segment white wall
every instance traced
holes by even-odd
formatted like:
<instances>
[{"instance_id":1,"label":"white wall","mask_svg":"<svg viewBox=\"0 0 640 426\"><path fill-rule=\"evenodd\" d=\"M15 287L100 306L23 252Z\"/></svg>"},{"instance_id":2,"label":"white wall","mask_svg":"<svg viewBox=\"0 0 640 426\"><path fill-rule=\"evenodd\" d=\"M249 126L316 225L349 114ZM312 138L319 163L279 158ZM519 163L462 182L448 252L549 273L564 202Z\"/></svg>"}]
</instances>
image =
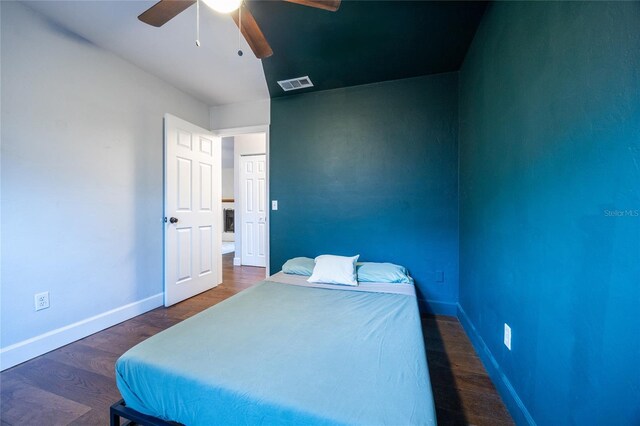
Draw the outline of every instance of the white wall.
<instances>
[{"instance_id":1,"label":"white wall","mask_svg":"<svg viewBox=\"0 0 640 426\"><path fill-rule=\"evenodd\" d=\"M240 158L245 155L266 154L266 133L254 133L234 136L234 160L235 182L235 251L234 264L239 265L241 260L242 246L242 214L240 206L241 198L240 187Z\"/></svg>"},{"instance_id":2,"label":"white wall","mask_svg":"<svg viewBox=\"0 0 640 426\"><path fill-rule=\"evenodd\" d=\"M234 199L234 168L222 168L222 198L229 199Z\"/></svg>"},{"instance_id":3,"label":"white wall","mask_svg":"<svg viewBox=\"0 0 640 426\"><path fill-rule=\"evenodd\" d=\"M234 149L233 143L234 143L233 137L222 137L222 199L234 199ZM235 237L234 233L222 232L222 241L234 241ZM233 202L223 202L222 205L223 210L229 208L235 209L235 206Z\"/></svg>"},{"instance_id":4,"label":"white wall","mask_svg":"<svg viewBox=\"0 0 640 426\"><path fill-rule=\"evenodd\" d=\"M1 123L1 201L2 205L1 312L2 330L0 342L3 368L156 306L162 302L163 162L162 118L164 113L171 113L203 127L210 127L209 107L86 40L50 23L23 4L1 1ZM51 308L34 312L34 292L50 291Z\"/></svg>"},{"instance_id":5,"label":"white wall","mask_svg":"<svg viewBox=\"0 0 640 426\"><path fill-rule=\"evenodd\" d=\"M210 107L210 121L211 129L215 130L237 128L241 127L262 126L270 124L270 99L216 106Z\"/></svg>"},{"instance_id":6,"label":"white wall","mask_svg":"<svg viewBox=\"0 0 640 426\"><path fill-rule=\"evenodd\" d=\"M222 146L222 198L230 199L234 198L234 142L233 137L223 137L221 142Z\"/></svg>"}]
</instances>

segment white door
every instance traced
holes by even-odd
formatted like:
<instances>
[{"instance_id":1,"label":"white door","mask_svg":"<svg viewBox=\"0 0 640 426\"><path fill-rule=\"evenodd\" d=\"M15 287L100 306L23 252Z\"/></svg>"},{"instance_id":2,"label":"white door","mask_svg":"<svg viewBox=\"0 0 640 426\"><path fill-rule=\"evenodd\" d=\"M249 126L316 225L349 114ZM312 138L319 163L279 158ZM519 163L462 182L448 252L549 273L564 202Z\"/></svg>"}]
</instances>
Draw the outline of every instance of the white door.
<instances>
[{"instance_id":1,"label":"white door","mask_svg":"<svg viewBox=\"0 0 640 426\"><path fill-rule=\"evenodd\" d=\"M165 222L165 287L164 298L165 306L169 306L216 286L222 282L221 231L222 222L221 201L221 140L206 130L166 113L164 120L165 158Z\"/></svg>"},{"instance_id":2,"label":"white door","mask_svg":"<svg viewBox=\"0 0 640 426\"><path fill-rule=\"evenodd\" d=\"M266 155L251 155L240 157L240 174L242 237L242 248L241 261L242 265L266 267L266 261L266 194Z\"/></svg>"}]
</instances>

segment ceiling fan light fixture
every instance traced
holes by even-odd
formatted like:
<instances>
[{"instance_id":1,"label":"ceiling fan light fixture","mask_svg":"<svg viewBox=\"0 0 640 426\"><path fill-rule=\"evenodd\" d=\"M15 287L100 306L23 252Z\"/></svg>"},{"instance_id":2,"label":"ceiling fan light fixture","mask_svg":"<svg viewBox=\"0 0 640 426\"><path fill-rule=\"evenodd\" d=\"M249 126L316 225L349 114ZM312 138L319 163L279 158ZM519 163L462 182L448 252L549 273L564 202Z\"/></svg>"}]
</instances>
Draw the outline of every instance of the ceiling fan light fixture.
<instances>
[{"instance_id":1,"label":"ceiling fan light fixture","mask_svg":"<svg viewBox=\"0 0 640 426\"><path fill-rule=\"evenodd\" d=\"M240 7L242 0L202 0L206 5L217 12L225 14L231 13Z\"/></svg>"}]
</instances>

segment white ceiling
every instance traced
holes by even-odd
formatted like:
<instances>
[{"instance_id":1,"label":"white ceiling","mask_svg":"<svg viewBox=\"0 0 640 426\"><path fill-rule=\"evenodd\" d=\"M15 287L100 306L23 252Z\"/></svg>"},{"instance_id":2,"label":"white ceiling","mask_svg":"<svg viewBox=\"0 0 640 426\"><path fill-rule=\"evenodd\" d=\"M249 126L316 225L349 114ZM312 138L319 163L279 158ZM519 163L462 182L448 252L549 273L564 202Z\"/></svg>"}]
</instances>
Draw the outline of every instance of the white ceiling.
<instances>
[{"instance_id":1,"label":"white ceiling","mask_svg":"<svg viewBox=\"0 0 640 426\"><path fill-rule=\"evenodd\" d=\"M195 47L196 27L196 9L194 5L158 29L138 21L137 16L156 2L154 1L38 1L25 3L60 25L101 47L110 51L189 94L212 106L270 98L261 62L257 60L243 38L239 38L238 29L229 16L218 14L201 3L200 39L201 47ZM241 57L237 55L239 42L244 53Z\"/></svg>"}]
</instances>

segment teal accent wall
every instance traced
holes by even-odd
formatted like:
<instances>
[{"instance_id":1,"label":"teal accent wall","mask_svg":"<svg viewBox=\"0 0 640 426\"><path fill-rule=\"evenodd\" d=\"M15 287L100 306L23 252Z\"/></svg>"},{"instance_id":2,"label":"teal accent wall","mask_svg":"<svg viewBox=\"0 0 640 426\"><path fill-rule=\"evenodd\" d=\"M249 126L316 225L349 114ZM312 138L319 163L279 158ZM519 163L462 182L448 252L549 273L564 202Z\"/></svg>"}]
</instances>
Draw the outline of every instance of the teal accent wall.
<instances>
[{"instance_id":1,"label":"teal accent wall","mask_svg":"<svg viewBox=\"0 0 640 426\"><path fill-rule=\"evenodd\" d=\"M489 6L461 70L460 81L460 317L517 422L534 422L540 425L640 425L640 147L640 2L497 2ZM512 352L502 342L504 322L512 326Z\"/></svg>"},{"instance_id":2,"label":"teal accent wall","mask_svg":"<svg viewBox=\"0 0 640 426\"><path fill-rule=\"evenodd\" d=\"M271 238L270 242L271 272L277 272L288 258L299 256L315 257L321 254L360 255L362 261L388 261L406 266L416 281L421 299L429 301L425 309L455 315L458 290L457 105L457 74L450 73L272 99L270 138L270 197L279 202L279 211L271 211ZM444 282L438 282L438 271L444 272Z\"/></svg>"}]
</instances>

